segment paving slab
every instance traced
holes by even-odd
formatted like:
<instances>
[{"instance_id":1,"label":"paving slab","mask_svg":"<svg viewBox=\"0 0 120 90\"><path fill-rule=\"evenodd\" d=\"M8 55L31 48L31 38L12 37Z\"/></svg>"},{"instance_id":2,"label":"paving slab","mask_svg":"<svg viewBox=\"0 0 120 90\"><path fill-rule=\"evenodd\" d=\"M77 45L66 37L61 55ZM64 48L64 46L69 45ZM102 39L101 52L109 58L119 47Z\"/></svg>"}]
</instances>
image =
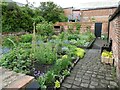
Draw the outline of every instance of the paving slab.
<instances>
[{"instance_id":1,"label":"paving slab","mask_svg":"<svg viewBox=\"0 0 120 90\"><path fill-rule=\"evenodd\" d=\"M7 89L14 90L12 89L19 90L20 89L25 90L27 88L32 87L35 83L35 87L33 88L38 89L39 87L39 86L35 80L34 77L19 73L14 72L10 70L0 67L0 81L1 85L0 89L5 90L9 90Z\"/></svg>"},{"instance_id":2,"label":"paving slab","mask_svg":"<svg viewBox=\"0 0 120 90\"><path fill-rule=\"evenodd\" d=\"M117 78L112 76L114 75L112 71L113 67L109 65L102 64L100 58L100 49L87 49L86 52L86 54L84 58L80 60L72 70L72 72L70 73L74 74L66 78L62 84L62 87L67 88L65 89L70 88L68 89L73 88L92 88L90 89L95 88L102 88L104 89L109 88L113 88L111 89L115 88L115 89L116 90L116 88L120 88L119 87L117 83L118 83ZM73 83L66 82L70 80L71 80L72 80L71 82Z\"/></svg>"}]
</instances>

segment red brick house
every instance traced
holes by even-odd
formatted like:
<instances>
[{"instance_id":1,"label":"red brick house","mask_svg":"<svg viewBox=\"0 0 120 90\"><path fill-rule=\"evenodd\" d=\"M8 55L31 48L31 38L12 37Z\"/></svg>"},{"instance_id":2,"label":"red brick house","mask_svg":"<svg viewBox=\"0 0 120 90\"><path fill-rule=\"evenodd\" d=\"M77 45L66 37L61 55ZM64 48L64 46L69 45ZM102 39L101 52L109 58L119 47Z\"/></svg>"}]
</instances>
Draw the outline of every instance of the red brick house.
<instances>
[{"instance_id":1,"label":"red brick house","mask_svg":"<svg viewBox=\"0 0 120 90\"><path fill-rule=\"evenodd\" d=\"M112 47L113 55L115 60L115 64L117 73L117 76L120 83L120 5L119 5L115 12L114 11L114 15L113 13L109 19L109 24L108 22L109 26L108 32L109 34L109 40L112 40Z\"/></svg>"}]
</instances>

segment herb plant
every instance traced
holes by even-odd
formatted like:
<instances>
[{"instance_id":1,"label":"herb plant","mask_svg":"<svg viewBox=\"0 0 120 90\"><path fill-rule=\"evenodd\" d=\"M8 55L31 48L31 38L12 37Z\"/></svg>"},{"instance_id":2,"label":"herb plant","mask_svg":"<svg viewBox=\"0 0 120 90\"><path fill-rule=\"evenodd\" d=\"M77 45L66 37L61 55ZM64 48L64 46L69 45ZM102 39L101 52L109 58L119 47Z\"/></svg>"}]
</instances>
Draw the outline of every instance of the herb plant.
<instances>
[{"instance_id":1,"label":"herb plant","mask_svg":"<svg viewBox=\"0 0 120 90\"><path fill-rule=\"evenodd\" d=\"M41 43L40 46L39 45L36 49L36 52L34 53L35 57L40 64L53 64L57 58L56 50L53 48L52 47L51 43L45 43L47 44Z\"/></svg>"}]
</instances>

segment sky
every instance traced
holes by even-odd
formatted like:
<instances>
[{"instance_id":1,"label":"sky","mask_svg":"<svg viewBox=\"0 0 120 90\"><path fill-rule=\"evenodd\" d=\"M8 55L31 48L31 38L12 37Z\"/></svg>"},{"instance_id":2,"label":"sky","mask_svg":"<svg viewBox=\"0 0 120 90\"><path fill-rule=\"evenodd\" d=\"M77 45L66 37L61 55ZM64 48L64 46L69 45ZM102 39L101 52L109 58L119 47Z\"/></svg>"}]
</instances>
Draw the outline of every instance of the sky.
<instances>
[{"instance_id":1,"label":"sky","mask_svg":"<svg viewBox=\"0 0 120 90\"><path fill-rule=\"evenodd\" d=\"M89 6L93 4L96 4L98 2L99 3L99 2L102 2L103 5L105 1L105 4L108 4L108 3L113 4L113 5L119 2L120 0L28 0L31 3L35 2L35 4L34 5L35 7L38 7L40 2L53 1L54 3L64 8L66 8L66 7L72 7L72 6L76 8L83 8L86 5L86 6ZM26 4L26 0L12 0L16 2L19 2L24 4ZM94 3L93 3L94 2ZM87 4L86 3L87 3ZM89 4L88 4L89 3Z\"/></svg>"}]
</instances>

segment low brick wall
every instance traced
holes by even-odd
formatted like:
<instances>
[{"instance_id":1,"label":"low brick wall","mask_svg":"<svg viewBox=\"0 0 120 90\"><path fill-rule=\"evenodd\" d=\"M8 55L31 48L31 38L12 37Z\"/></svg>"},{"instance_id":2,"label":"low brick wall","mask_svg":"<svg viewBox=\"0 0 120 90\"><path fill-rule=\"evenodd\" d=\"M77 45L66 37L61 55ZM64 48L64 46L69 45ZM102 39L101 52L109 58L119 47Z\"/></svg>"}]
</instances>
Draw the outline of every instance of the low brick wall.
<instances>
[{"instance_id":1,"label":"low brick wall","mask_svg":"<svg viewBox=\"0 0 120 90\"><path fill-rule=\"evenodd\" d=\"M88 26L90 26L90 29L94 34L95 30L95 23L93 22L58 22L54 25L57 26L63 26L64 27L64 31L67 31L68 29L68 25L72 24L74 27L74 32L76 29L76 24L80 24L81 26L81 30L80 28L81 33L86 31ZM100 33L104 34L108 34L108 21L103 21L102 24L102 32Z\"/></svg>"},{"instance_id":2,"label":"low brick wall","mask_svg":"<svg viewBox=\"0 0 120 90\"><path fill-rule=\"evenodd\" d=\"M64 31L67 31L68 29L68 25L73 25L74 27L74 32L76 29L76 24L80 24L81 26L80 31L81 33L86 31L88 26L89 28L90 26L90 30L94 33L94 27L95 23L91 22L58 22L54 25L57 26L63 26L64 27Z\"/></svg>"}]
</instances>

